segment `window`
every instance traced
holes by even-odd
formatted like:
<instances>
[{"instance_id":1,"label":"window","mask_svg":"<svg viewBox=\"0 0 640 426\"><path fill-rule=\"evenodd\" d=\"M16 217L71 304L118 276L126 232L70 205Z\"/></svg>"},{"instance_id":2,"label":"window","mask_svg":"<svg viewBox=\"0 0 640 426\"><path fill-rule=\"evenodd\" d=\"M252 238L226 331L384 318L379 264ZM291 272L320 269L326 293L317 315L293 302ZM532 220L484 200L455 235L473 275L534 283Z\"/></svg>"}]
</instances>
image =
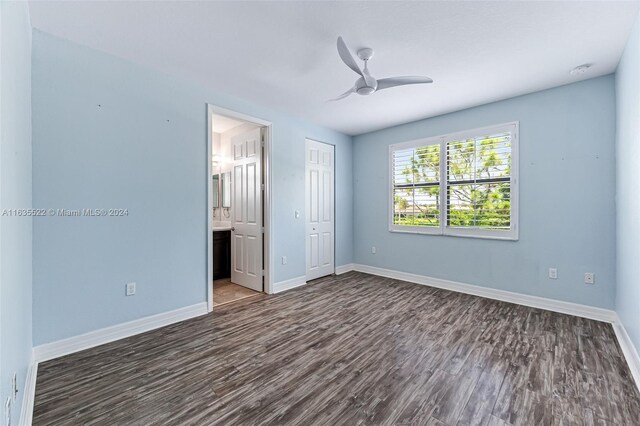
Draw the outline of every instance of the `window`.
<instances>
[{"instance_id":1,"label":"window","mask_svg":"<svg viewBox=\"0 0 640 426\"><path fill-rule=\"evenodd\" d=\"M398 144L390 145L390 231L505 239L518 239L517 218L517 205L518 199L517 182L518 122Z\"/></svg>"}]
</instances>

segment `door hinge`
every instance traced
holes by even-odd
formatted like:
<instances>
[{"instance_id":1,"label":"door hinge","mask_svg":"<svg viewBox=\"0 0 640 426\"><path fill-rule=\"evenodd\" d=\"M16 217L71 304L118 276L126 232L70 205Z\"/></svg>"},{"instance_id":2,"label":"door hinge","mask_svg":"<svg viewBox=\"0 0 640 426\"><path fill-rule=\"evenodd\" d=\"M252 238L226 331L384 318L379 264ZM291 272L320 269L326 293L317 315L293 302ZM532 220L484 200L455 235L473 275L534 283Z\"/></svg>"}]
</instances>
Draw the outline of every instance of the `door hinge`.
<instances>
[{"instance_id":1,"label":"door hinge","mask_svg":"<svg viewBox=\"0 0 640 426\"><path fill-rule=\"evenodd\" d=\"M264 235L265 232L265 227L261 227L261 230Z\"/></svg>"},{"instance_id":2,"label":"door hinge","mask_svg":"<svg viewBox=\"0 0 640 426\"><path fill-rule=\"evenodd\" d=\"M265 189L265 184L261 184L261 188L263 192Z\"/></svg>"}]
</instances>

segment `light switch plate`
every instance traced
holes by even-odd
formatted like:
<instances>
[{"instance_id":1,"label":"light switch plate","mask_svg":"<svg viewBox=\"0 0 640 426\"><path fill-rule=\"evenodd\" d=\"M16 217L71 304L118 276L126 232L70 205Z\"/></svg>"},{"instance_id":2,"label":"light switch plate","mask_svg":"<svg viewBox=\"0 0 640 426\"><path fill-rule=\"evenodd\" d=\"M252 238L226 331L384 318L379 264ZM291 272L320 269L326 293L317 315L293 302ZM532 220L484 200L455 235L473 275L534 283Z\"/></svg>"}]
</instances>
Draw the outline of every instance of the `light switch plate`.
<instances>
[{"instance_id":1,"label":"light switch plate","mask_svg":"<svg viewBox=\"0 0 640 426\"><path fill-rule=\"evenodd\" d=\"M131 282L126 284L126 296L132 296L136 294L136 284L135 282Z\"/></svg>"}]
</instances>

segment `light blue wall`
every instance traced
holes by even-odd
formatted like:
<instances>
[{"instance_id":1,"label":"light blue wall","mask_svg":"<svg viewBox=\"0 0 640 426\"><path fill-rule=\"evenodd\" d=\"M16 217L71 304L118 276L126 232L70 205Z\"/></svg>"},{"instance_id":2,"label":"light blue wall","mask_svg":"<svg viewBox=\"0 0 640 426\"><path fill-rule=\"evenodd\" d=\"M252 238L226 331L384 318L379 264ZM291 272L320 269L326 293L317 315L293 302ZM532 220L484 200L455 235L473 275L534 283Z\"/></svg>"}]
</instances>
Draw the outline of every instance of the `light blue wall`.
<instances>
[{"instance_id":1,"label":"light blue wall","mask_svg":"<svg viewBox=\"0 0 640 426\"><path fill-rule=\"evenodd\" d=\"M613 309L615 290L614 252L615 248L614 160L615 119L614 78L610 75L366 134L354 138L354 242L354 256L357 263L527 294ZM388 144L502 123L520 121L520 238L518 242L393 233L388 232ZM595 272L596 286L583 284L583 272ZM548 267L558 267L558 280L547 279ZM376 246L377 254L371 254L371 246Z\"/></svg>"},{"instance_id":2,"label":"light blue wall","mask_svg":"<svg viewBox=\"0 0 640 426\"><path fill-rule=\"evenodd\" d=\"M28 209L32 206L31 111L31 30L27 2L0 2L0 77L0 144L0 212L5 209ZM11 393L10 382L13 372L17 372L19 393L12 409L12 424L18 424L24 392L26 372L31 361L32 334L32 220L28 217L13 217L0 215L0 395L2 418L4 422L4 402Z\"/></svg>"},{"instance_id":3,"label":"light blue wall","mask_svg":"<svg viewBox=\"0 0 640 426\"><path fill-rule=\"evenodd\" d=\"M352 138L210 90L75 44L35 31L33 37L33 186L34 206L41 208L129 208L129 216L124 218L40 218L34 222L34 343L38 345L116 324L206 301L206 102L272 121L274 136L272 172L274 254L276 261L286 254L289 263L274 262L276 283L305 274L304 216L294 220L294 210L304 211L304 149L306 136L336 145L337 266L352 262ZM125 298L125 282L137 281L137 295Z\"/></svg>"},{"instance_id":4,"label":"light blue wall","mask_svg":"<svg viewBox=\"0 0 640 426\"><path fill-rule=\"evenodd\" d=\"M617 126L616 155L617 174L616 179L617 257L617 271L616 308L619 316L636 348L640 349L640 142L640 17L639 17L628 41L616 74Z\"/></svg>"}]
</instances>

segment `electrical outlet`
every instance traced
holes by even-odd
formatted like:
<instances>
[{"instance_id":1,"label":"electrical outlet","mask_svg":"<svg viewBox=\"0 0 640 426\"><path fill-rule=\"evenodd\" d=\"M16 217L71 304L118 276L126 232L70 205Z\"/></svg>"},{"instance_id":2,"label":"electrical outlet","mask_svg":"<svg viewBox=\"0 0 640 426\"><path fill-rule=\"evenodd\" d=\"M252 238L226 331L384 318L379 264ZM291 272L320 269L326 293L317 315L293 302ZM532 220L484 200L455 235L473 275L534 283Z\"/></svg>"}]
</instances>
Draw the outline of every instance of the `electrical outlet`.
<instances>
[{"instance_id":1,"label":"electrical outlet","mask_svg":"<svg viewBox=\"0 0 640 426\"><path fill-rule=\"evenodd\" d=\"M371 252L372 254L376 254L376 247L374 246L371 247Z\"/></svg>"},{"instance_id":2,"label":"electrical outlet","mask_svg":"<svg viewBox=\"0 0 640 426\"><path fill-rule=\"evenodd\" d=\"M287 256L282 256L282 265L286 265L288 260L287 261Z\"/></svg>"},{"instance_id":3,"label":"electrical outlet","mask_svg":"<svg viewBox=\"0 0 640 426\"><path fill-rule=\"evenodd\" d=\"M11 379L11 386L12 398L13 402L16 402L17 394L18 394L17 381L17 374L18 373L14 372Z\"/></svg>"},{"instance_id":4,"label":"electrical outlet","mask_svg":"<svg viewBox=\"0 0 640 426\"><path fill-rule=\"evenodd\" d=\"M595 277L593 273L585 273L584 276L584 283L587 284L594 284L595 282Z\"/></svg>"},{"instance_id":5,"label":"electrical outlet","mask_svg":"<svg viewBox=\"0 0 640 426\"><path fill-rule=\"evenodd\" d=\"M548 273L548 277L551 279L557 279L557 269L555 268L549 268Z\"/></svg>"},{"instance_id":6,"label":"electrical outlet","mask_svg":"<svg viewBox=\"0 0 640 426\"><path fill-rule=\"evenodd\" d=\"M136 294L136 284L135 282L131 282L126 284L126 296L132 296Z\"/></svg>"},{"instance_id":7,"label":"electrical outlet","mask_svg":"<svg viewBox=\"0 0 640 426\"><path fill-rule=\"evenodd\" d=\"M4 426L11 426L11 421L12 415L11 411L12 407L12 401L11 397L8 397L5 403L5 407L4 414L5 412L4 421Z\"/></svg>"}]
</instances>

